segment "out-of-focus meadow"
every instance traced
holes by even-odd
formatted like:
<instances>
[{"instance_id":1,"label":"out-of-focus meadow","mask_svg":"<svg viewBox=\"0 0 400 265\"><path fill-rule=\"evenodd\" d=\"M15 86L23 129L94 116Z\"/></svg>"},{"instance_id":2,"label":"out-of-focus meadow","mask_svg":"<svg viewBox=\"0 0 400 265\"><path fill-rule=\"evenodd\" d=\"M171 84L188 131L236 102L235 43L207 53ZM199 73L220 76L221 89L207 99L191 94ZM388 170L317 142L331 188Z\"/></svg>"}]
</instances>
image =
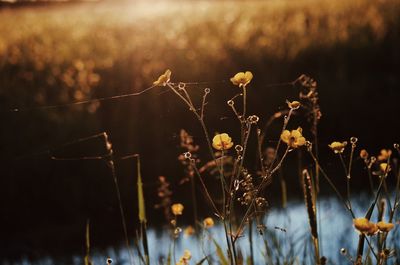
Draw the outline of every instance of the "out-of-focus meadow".
<instances>
[{"instance_id":1,"label":"out-of-focus meadow","mask_svg":"<svg viewBox=\"0 0 400 265\"><path fill-rule=\"evenodd\" d=\"M148 205L157 203L157 180L159 175L169 175L178 184L181 173L177 158L179 154L179 129L184 128L204 142L199 127L185 106L164 88L156 87L141 95L76 105L63 105L74 102L139 92L151 86L154 80L167 68L172 69L172 81L201 82L188 88L195 100L200 103L204 86L212 89L206 116L214 131L225 130L236 122L224 103L239 91L228 80L237 71L250 70L255 74L249 92L249 112L258 114L264 124L274 112L285 107L285 100L295 98L298 94L291 85L283 85L304 73L317 79L322 116L319 132L322 150L333 140L357 136L364 147L376 153L382 148L390 147L398 137L398 102L400 98L400 3L395 0L367 1L272 0L268 1L196 1L112 2L46 5L14 8L0 7L0 116L2 125L0 131L1 183L2 191L0 196L2 241L0 247L7 256L19 257L22 252L37 258L47 251L54 253L70 248L79 252L86 219L98 220L99 225L93 225L93 241L102 246L121 240L117 204L108 168L94 161L56 161L49 159L54 153L66 157L95 155L102 151L96 141L71 147L62 144L104 131L109 134L117 157L135 153L141 153L145 189ZM127 208L127 220L136 220L135 163L121 160L118 165L123 201ZM184 199L187 187L177 184L177 196ZM271 129L270 137L278 140L281 124ZM155 224L162 214L148 207ZM127 226L133 236L136 224L132 222ZM297 182L287 188L295 190L300 186ZM330 162L327 168L336 169L334 163Z\"/></svg>"}]
</instances>

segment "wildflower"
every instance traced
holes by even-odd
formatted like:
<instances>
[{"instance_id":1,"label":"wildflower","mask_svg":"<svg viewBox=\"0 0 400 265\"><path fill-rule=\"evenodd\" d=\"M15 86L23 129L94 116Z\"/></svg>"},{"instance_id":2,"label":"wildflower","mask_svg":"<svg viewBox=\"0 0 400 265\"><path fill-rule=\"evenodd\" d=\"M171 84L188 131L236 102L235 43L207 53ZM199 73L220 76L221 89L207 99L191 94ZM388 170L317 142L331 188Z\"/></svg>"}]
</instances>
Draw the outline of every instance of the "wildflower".
<instances>
[{"instance_id":1,"label":"wildflower","mask_svg":"<svg viewBox=\"0 0 400 265\"><path fill-rule=\"evenodd\" d=\"M191 257L191 252L189 250L185 250L183 255L180 259L176 264L177 265L185 265L189 264L189 260L190 260L192 256Z\"/></svg>"},{"instance_id":2,"label":"wildflower","mask_svg":"<svg viewBox=\"0 0 400 265\"><path fill-rule=\"evenodd\" d=\"M302 129L300 126L298 129L290 131L288 130L284 130L281 135L280 137L282 141L286 143L289 147L294 148L296 148L304 145L306 142L305 138L302 135Z\"/></svg>"},{"instance_id":3,"label":"wildflower","mask_svg":"<svg viewBox=\"0 0 400 265\"><path fill-rule=\"evenodd\" d=\"M225 150L230 149L233 145L233 143L231 137L226 133L221 133L223 134L218 134L214 136L212 143L212 145L215 149L220 150Z\"/></svg>"},{"instance_id":4,"label":"wildflower","mask_svg":"<svg viewBox=\"0 0 400 265\"><path fill-rule=\"evenodd\" d=\"M166 85L170 80L171 75L171 71L168 69L167 69L164 74L161 75L157 80L153 82L153 85L158 86L166 86Z\"/></svg>"},{"instance_id":5,"label":"wildflower","mask_svg":"<svg viewBox=\"0 0 400 265\"><path fill-rule=\"evenodd\" d=\"M376 158L380 161L387 161L391 155L392 153L392 151L390 149L386 150L388 149L383 149L380 151L380 155Z\"/></svg>"},{"instance_id":6,"label":"wildflower","mask_svg":"<svg viewBox=\"0 0 400 265\"><path fill-rule=\"evenodd\" d=\"M334 152L334 153L338 154L339 153L343 153L344 150L346 145L347 145L347 142L346 141L342 142L339 142L335 141L333 142L329 145L328 145Z\"/></svg>"},{"instance_id":7,"label":"wildflower","mask_svg":"<svg viewBox=\"0 0 400 265\"><path fill-rule=\"evenodd\" d=\"M210 217L208 217L203 220L203 224L205 228L210 228L214 226L214 222L212 218Z\"/></svg>"},{"instance_id":8,"label":"wildflower","mask_svg":"<svg viewBox=\"0 0 400 265\"><path fill-rule=\"evenodd\" d=\"M378 227L375 223L371 222L366 218L357 218L352 220L355 228L361 233L368 235L373 235L377 233L378 231Z\"/></svg>"},{"instance_id":9,"label":"wildflower","mask_svg":"<svg viewBox=\"0 0 400 265\"><path fill-rule=\"evenodd\" d=\"M294 110L298 109L301 105L299 101L291 101L293 102L286 101L286 104L287 102L289 108Z\"/></svg>"},{"instance_id":10,"label":"wildflower","mask_svg":"<svg viewBox=\"0 0 400 265\"><path fill-rule=\"evenodd\" d=\"M381 162L380 167L381 172L385 173L386 172L390 171L391 168L390 167L387 163L382 163Z\"/></svg>"},{"instance_id":11,"label":"wildflower","mask_svg":"<svg viewBox=\"0 0 400 265\"><path fill-rule=\"evenodd\" d=\"M195 229L193 227L189 225L184 231L184 233L186 236L190 236L194 234L195 233Z\"/></svg>"},{"instance_id":12,"label":"wildflower","mask_svg":"<svg viewBox=\"0 0 400 265\"><path fill-rule=\"evenodd\" d=\"M385 163L380 163L378 169L378 170L372 172L373 175L379 176L386 175L390 170L391 172L391 168L389 164Z\"/></svg>"},{"instance_id":13,"label":"wildflower","mask_svg":"<svg viewBox=\"0 0 400 265\"><path fill-rule=\"evenodd\" d=\"M388 232L394 228L394 224L392 223L387 223L383 221L381 221L376 224L378 228L381 232Z\"/></svg>"},{"instance_id":14,"label":"wildflower","mask_svg":"<svg viewBox=\"0 0 400 265\"><path fill-rule=\"evenodd\" d=\"M191 252L189 250L186 250L185 249L184 254L182 258L188 260L192 259L191 258Z\"/></svg>"},{"instance_id":15,"label":"wildflower","mask_svg":"<svg viewBox=\"0 0 400 265\"><path fill-rule=\"evenodd\" d=\"M360 152L360 158L361 158L365 160L367 160L369 155L367 151L364 149L363 148Z\"/></svg>"},{"instance_id":16,"label":"wildflower","mask_svg":"<svg viewBox=\"0 0 400 265\"><path fill-rule=\"evenodd\" d=\"M253 74L249 71L245 71L247 72L239 72L233 77L229 80L235 85L238 85L239 87L246 86L252 80L253 76Z\"/></svg>"},{"instance_id":17,"label":"wildflower","mask_svg":"<svg viewBox=\"0 0 400 265\"><path fill-rule=\"evenodd\" d=\"M178 203L177 204L173 204L171 207L172 212L175 216L178 215L182 215L182 210L183 212L184 206L182 204Z\"/></svg>"}]
</instances>

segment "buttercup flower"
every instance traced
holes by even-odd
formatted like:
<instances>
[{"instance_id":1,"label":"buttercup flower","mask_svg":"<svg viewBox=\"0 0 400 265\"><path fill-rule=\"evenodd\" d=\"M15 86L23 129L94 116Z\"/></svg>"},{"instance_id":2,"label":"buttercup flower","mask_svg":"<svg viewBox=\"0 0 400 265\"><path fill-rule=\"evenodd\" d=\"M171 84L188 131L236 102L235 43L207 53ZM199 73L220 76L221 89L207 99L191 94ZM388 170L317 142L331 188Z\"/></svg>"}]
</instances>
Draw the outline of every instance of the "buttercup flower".
<instances>
[{"instance_id":1,"label":"buttercup flower","mask_svg":"<svg viewBox=\"0 0 400 265\"><path fill-rule=\"evenodd\" d=\"M380 151L380 155L376 158L380 161L387 161L390 156L391 156L392 152L390 149L386 150L388 149L383 149Z\"/></svg>"},{"instance_id":2,"label":"buttercup flower","mask_svg":"<svg viewBox=\"0 0 400 265\"><path fill-rule=\"evenodd\" d=\"M391 170L390 166L386 163L381 163L379 166L380 170L382 173L389 172Z\"/></svg>"},{"instance_id":3,"label":"buttercup flower","mask_svg":"<svg viewBox=\"0 0 400 265\"><path fill-rule=\"evenodd\" d=\"M299 108L301 105L299 101L294 101L290 102L288 101L285 103L287 103L289 108L294 110Z\"/></svg>"},{"instance_id":4,"label":"buttercup flower","mask_svg":"<svg viewBox=\"0 0 400 265\"><path fill-rule=\"evenodd\" d=\"M347 142L346 141L342 142L339 142L335 141L333 142L329 145L328 145L334 152L334 153L338 154L336 153L343 153L344 150L346 145L347 145Z\"/></svg>"},{"instance_id":5,"label":"buttercup flower","mask_svg":"<svg viewBox=\"0 0 400 265\"><path fill-rule=\"evenodd\" d=\"M215 149L220 150L226 150L230 149L233 145L233 143L231 137L226 133L221 133L223 134L218 134L214 136L212 143L212 145Z\"/></svg>"},{"instance_id":6,"label":"buttercup flower","mask_svg":"<svg viewBox=\"0 0 400 265\"><path fill-rule=\"evenodd\" d=\"M185 249L184 254L182 258L188 260L192 259L191 258L191 252L189 250L186 250Z\"/></svg>"},{"instance_id":7,"label":"buttercup flower","mask_svg":"<svg viewBox=\"0 0 400 265\"><path fill-rule=\"evenodd\" d=\"M185 250L183 255L180 259L176 264L177 265L185 265L189 264L189 262L192 256L190 251L189 250Z\"/></svg>"},{"instance_id":8,"label":"buttercup flower","mask_svg":"<svg viewBox=\"0 0 400 265\"><path fill-rule=\"evenodd\" d=\"M229 80L235 85L238 85L239 87L246 86L252 80L253 76L253 74L249 71L245 71L247 72L240 72L236 74L234 74L236 75Z\"/></svg>"},{"instance_id":9,"label":"buttercup flower","mask_svg":"<svg viewBox=\"0 0 400 265\"><path fill-rule=\"evenodd\" d=\"M378 231L378 227L375 223L371 222L366 218L357 218L352 220L355 228L361 233L368 235L373 235L377 233Z\"/></svg>"},{"instance_id":10,"label":"buttercup flower","mask_svg":"<svg viewBox=\"0 0 400 265\"><path fill-rule=\"evenodd\" d=\"M210 217L208 217L203 220L203 224L205 228L209 228L214 226L214 222L212 218Z\"/></svg>"},{"instance_id":11,"label":"buttercup flower","mask_svg":"<svg viewBox=\"0 0 400 265\"><path fill-rule=\"evenodd\" d=\"M194 234L195 233L195 229L193 227L189 225L184 231L184 233L186 236L190 236Z\"/></svg>"},{"instance_id":12,"label":"buttercup flower","mask_svg":"<svg viewBox=\"0 0 400 265\"><path fill-rule=\"evenodd\" d=\"M157 80L153 82L153 85L158 86L166 86L166 85L170 80L171 75L171 71L168 69L167 69L164 74L161 75Z\"/></svg>"},{"instance_id":13,"label":"buttercup flower","mask_svg":"<svg viewBox=\"0 0 400 265\"><path fill-rule=\"evenodd\" d=\"M178 203L177 204L173 204L171 207L172 212L175 216L178 215L182 215L182 210L183 212L184 206L182 204Z\"/></svg>"},{"instance_id":14,"label":"buttercup flower","mask_svg":"<svg viewBox=\"0 0 400 265\"><path fill-rule=\"evenodd\" d=\"M392 223L387 223L383 221L381 221L376 224L378 228L381 232L388 232L394 228L394 224Z\"/></svg>"},{"instance_id":15,"label":"buttercup flower","mask_svg":"<svg viewBox=\"0 0 400 265\"><path fill-rule=\"evenodd\" d=\"M298 129L290 131L288 130L284 130L281 135L280 137L282 141L286 143L289 147L294 148L296 148L304 145L306 142L305 138L302 135L302 129L300 126Z\"/></svg>"}]
</instances>

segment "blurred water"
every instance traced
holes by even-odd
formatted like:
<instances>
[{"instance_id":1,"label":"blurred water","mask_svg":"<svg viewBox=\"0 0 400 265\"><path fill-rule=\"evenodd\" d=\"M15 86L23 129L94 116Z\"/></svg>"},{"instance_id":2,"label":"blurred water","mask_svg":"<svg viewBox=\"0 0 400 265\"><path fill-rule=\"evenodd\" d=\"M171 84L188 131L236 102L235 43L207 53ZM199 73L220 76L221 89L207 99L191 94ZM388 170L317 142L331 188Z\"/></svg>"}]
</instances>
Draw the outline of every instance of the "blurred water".
<instances>
[{"instance_id":1,"label":"blurred water","mask_svg":"<svg viewBox=\"0 0 400 265\"><path fill-rule=\"evenodd\" d=\"M296 257L296 264L310 264L313 253L310 237L307 213L304 204L300 202L290 202L286 209L276 210L272 209L265 218L264 223L267 228L263 236L258 233L255 228L253 233L255 260L255 264L266 264L264 238L272 248L273 264L283 263L292 257ZM340 248L346 248L349 254L353 256L357 245L358 235L353 228L351 216L336 198L326 198L320 200L318 205L319 217L319 233L321 245L321 254L327 257L330 264L350 264L347 258L340 254ZM223 249L226 245L222 225L217 225L207 231L203 231L199 237L182 235L176 240L175 251L175 257L177 261L186 249L191 251L192 257L190 264L195 264L207 254L216 257L215 248L211 238L215 239ZM164 264L169 251L172 246L170 232L150 229L148 235L151 264ZM94 264L106 264L107 257L111 257L115 264L125 265L129 264L129 257L126 247L122 246L111 246L105 250L92 249L92 260ZM78 265L83 263L83 257L77 255L55 260L49 256L37 261L31 261L24 259L18 263L3 262L3 264L35 265L66 264ZM352 200L355 216L363 216L371 201L371 197L362 195ZM248 237L248 231L244 231L244 236L239 239L238 249L242 251L244 257L249 256L250 248ZM399 235L397 227L396 230L391 232L388 241L388 247L393 247L393 240L398 241ZM135 251L135 264L140 264ZM395 260L393 259L387 264L395 264ZM273 245L279 243L279 248Z\"/></svg>"}]
</instances>

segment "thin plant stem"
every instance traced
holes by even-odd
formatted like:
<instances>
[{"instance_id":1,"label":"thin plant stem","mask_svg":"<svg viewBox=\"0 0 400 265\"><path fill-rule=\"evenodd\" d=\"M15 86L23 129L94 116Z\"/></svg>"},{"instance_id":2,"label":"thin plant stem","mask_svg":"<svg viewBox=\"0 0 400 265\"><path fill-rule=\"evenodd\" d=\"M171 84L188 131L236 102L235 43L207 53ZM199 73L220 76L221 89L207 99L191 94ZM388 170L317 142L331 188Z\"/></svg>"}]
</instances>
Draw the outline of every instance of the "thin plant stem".
<instances>
[{"instance_id":1,"label":"thin plant stem","mask_svg":"<svg viewBox=\"0 0 400 265\"><path fill-rule=\"evenodd\" d=\"M375 191L373 181L371 172L371 168L367 165L367 170L370 186L372 195L373 194L374 194Z\"/></svg>"},{"instance_id":2,"label":"thin plant stem","mask_svg":"<svg viewBox=\"0 0 400 265\"><path fill-rule=\"evenodd\" d=\"M210 194L209 193L207 188L204 182L198 169L193 160L190 160L191 163L196 174L197 175L204 190L207 198L218 215L219 216L221 216L221 214L217 207L216 206Z\"/></svg>"},{"instance_id":3,"label":"thin plant stem","mask_svg":"<svg viewBox=\"0 0 400 265\"><path fill-rule=\"evenodd\" d=\"M351 213L352 217L355 218L355 217L354 213L351 208L343 197L337 189L336 187L328 176L325 172L321 167L318 161L315 156L310 149L308 151L312 158L314 162L314 163L318 164L319 169L321 173L324 177L328 183L335 192L338 197L342 202L347 210Z\"/></svg>"},{"instance_id":4,"label":"thin plant stem","mask_svg":"<svg viewBox=\"0 0 400 265\"><path fill-rule=\"evenodd\" d=\"M265 166L263 161L262 146L262 138L261 129L257 128L257 148L258 154L262 175L265 175Z\"/></svg>"},{"instance_id":5,"label":"thin plant stem","mask_svg":"<svg viewBox=\"0 0 400 265\"><path fill-rule=\"evenodd\" d=\"M176 240L175 232L176 231L171 231L173 232L172 234L173 238L172 247L172 253L175 265L177 263L176 260L176 252L175 254ZM177 220L176 214L174 218L175 223L174 221L174 223L176 224ZM174 230L175 230L176 226L175 224L174 227L173 226Z\"/></svg>"},{"instance_id":6,"label":"thin plant stem","mask_svg":"<svg viewBox=\"0 0 400 265\"><path fill-rule=\"evenodd\" d=\"M224 228L225 236L227 244L229 257L232 265L234 265L236 261L236 256L232 256L235 255L232 253L234 253L232 249L231 242L228 235L228 230L226 222L226 202L225 191L224 193L225 188L223 183L221 179L221 187L223 190L222 194L223 196L223 220L222 218ZM221 176L219 177L224 178L224 159L225 153L224 155L224 150L222 150L220 168Z\"/></svg>"},{"instance_id":7,"label":"thin plant stem","mask_svg":"<svg viewBox=\"0 0 400 265\"><path fill-rule=\"evenodd\" d=\"M249 223L249 237L250 253L250 265L254 265L254 257L253 240L253 223L251 220Z\"/></svg>"},{"instance_id":8,"label":"thin plant stem","mask_svg":"<svg viewBox=\"0 0 400 265\"><path fill-rule=\"evenodd\" d=\"M178 86L178 90L179 89L181 89L185 95L191 106L193 107L194 105L191 98L190 97L188 93L185 88L186 87L180 88L179 88L179 84Z\"/></svg>"},{"instance_id":9,"label":"thin plant stem","mask_svg":"<svg viewBox=\"0 0 400 265\"><path fill-rule=\"evenodd\" d=\"M190 176L191 188L192 197L193 207L193 219L194 217L193 223L195 228L197 228L198 213L197 210L197 202L196 191L194 177L192 176Z\"/></svg>"},{"instance_id":10,"label":"thin plant stem","mask_svg":"<svg viewBox=\"0 0 400 265\"><path fill-rule=\"evenodd\" d=\"M365 216L366 219L370 220L371 217L377 201L380 195L382 189L385 176L385 174L380 177L382 178L381 180L373 202L370 206ZM377 260L379 260L379 258L375 253L372 248L368 240L363 233L361 236L360 234L359 241L357 251L357 258L362 257L363 255L364 243L364 239L366 239L370 247L372 252Z\"/></svg>"},{"instance_id":11,"label":"thin plant stem","mask_svg":"<svg viewBox=\"0 0 400 265\"><path fill-rule=\"evenodd\" d=\"M242 159L240 160L240 164L236 174L235 179L238 179L240 174L242 171L244 159L243 158L245 156L247 148L247 145L251 130L251 125L249 125L248 128L247 132L245 135L244 141L243 143L243 147ZM239 235L237 232L235 235L232 235L232 231L230 231L231 235L232 245L233 249L237 248L235 246L236 239ZM230 213L233 208L233 198L231 198L230 201ZM234 192L233 195L235 194ZM253 199L255 199L254 197ZM239 229L238 231L240 231ZM233 238L234 236L235 238ZM243 223L243 220L242 221Z\"/></svg>"},{"instance_id":12,"label":"thin plant stem","mask_svg":"<svg viewBox=\"0 0 400 265\"><path fill-rule=\"evenodd\" d=\"M272 171L271 170L277 158L278 151L281 143L281 138L279 138L275 151L274 156L273 162L272 160L270 167L269 166L268 171ZM283 132L286 128L291 116L293 112L293 109L290 109L287 116L284 117L284 121L283 126L281 132Z\"/></svg>"},{"instance_id":13,"label":"thin plant stem","mask_svg":"<svg viewBox=\"0 0 400 265\"><path fill-rule=\"evenodd\" d=\"M209 150L212 157L216 165L218 165L218 163L214 153L212 147L207 128L204 122L203 115L200 115L196 110L191 100L189 95L186 90L182 88L187 98L182 95L175 89L171 83L167 83L166 85L180 98L183 100L199 121L205 135ZM226 239L227 239L229 254L230 252L231 263L234 264L233 261L231 245L229 242L227 231L226 222L226 204L225 206L226 200L226 185L223 172L223 168L221 166L219 169L221 183L221 187L223 202L223 207L222 211L223 215L221 215L224 226ZM202 186L206 188L205 184ZM202 111L204 111L203 108L202 106Z\"/></svg>"},{"instance_id":14,"label":"thin plant stem","mask_svg":"<svg viewBox=\"0 0 400 265\"><path fill-rule=\"evenodd\" d=\"M185 103L194 114L199 121L203 131L206 138L207 143L209 151L216 165L217 165L217 160L213 151L207 128L204 122L204 120L197 112L195 108L191 103L191 101L189 101L176 90L171 83L167 83L167 85L179 98L185 102ZM221 171L220 174L221 176ZM225 188L224 191L225 193Z\"/></svg>"},{"instance_id":15,"label":"thin plant stem","mask_svg":"<svg viewBox=\"0 0 400 265\"><path fill-rule=\"evenodd\" d=\"M349 162L347 173L347 178L350 179L351 179L351 173L353 160L354 152L356 145L357 144L353 143L351 149L350 157Z\"/></svg>"},{"instance_id":16,"label":"thin plant stem","mask_svg":"<svg viewBox=\"0 0 400 265\"><path fill-rule=\"evenodd\" d=\"M115 168L114 161L111 159L107 161L107 164L110 169L112 177L114 181L117 196L120 212L124 235L126 247L129 254L130 262L133 265L134 263L133 255L131 252L131 250L128 237L127 227L125 219L125 215L120 192L117 177L115 170Z\"/></svg>"},{"instance_id":17,"label":"thin plant stem","mask_svg":"<svg viewBox=\"0 0 400 265\"><path fill-rule=\"evenodd\" d=\"M247 89L245 84L243 87L243 114L242 114L244 119L246 119L247 102Z\"/></svg>"},{"instance_id":18,"label":"thin plant stem","mask_svg":"<svg viewBox=\"0 0 400 265\"><path fill-rule=\"evenodd\" d=\"M356 140L353 143L352 140L357 138L352 137L350 140L352 143L351 151L350 156L348 168L346 177L347 181L347 194L350 207L351 207L351 199L350 201L351 193L350 187L351 173L353 160L354 152L356 145Z\"/></svg>"},{"instance_id":19,"label":"thin plant stem","mask_svg":"<svg viewBox=\"0 0 400 265\"><path fill-rule=\"evenodd\" d=\"M251 202L245 213L244 217L243 217L235 235L234 241L235 243L238 238L240 233L243 228L245 222L248 217L249 216L254 203L260 191L261 191L266 180L270 177L280 168L282 163L286 157L289 151L289 147L287 147L286 151L277 165L271 172L269 172L267 176L265 176L259 185L256 190L256 193Z\"/></svg>"},{"instance_id":20,"label":"thin plant stem","mask_svg":"<svg viewBox=\"0 0 400 265\"><path fill-rule=\"evenodd\" d=\"M141 222L141 236L143 240L142 243L145 255L145 263L146 265L150 265L150 258L148 245L147 232L147 226L146 222Z\"/></svg>"},{"instance_id":21,"label":"thin plant stem","mask_svg":"<svg viewBox=\"0 0 400 265\"><path fill-rule=\"evenodd\" d=\"M203 119L204 119L204 111L206 103L206 98L209 93L210 93L210 90L211 89L207 88L204 90L204 94L202 100L201 111L200 118Z\"/></svg>"},{"instance_id":22,"label":"thin plant stem","mask_svg":"<svg viewBox=\"0 0 400 265\"><path fill-rule=\"evenodd\" d=\"M347 201L349 208L353 208L351 207L350 194L350 182L349 171L347 169L345 162L341 153L339 153L340 160L345 172L346 180L346 191Z\"/></svg>"}]
</instances>

